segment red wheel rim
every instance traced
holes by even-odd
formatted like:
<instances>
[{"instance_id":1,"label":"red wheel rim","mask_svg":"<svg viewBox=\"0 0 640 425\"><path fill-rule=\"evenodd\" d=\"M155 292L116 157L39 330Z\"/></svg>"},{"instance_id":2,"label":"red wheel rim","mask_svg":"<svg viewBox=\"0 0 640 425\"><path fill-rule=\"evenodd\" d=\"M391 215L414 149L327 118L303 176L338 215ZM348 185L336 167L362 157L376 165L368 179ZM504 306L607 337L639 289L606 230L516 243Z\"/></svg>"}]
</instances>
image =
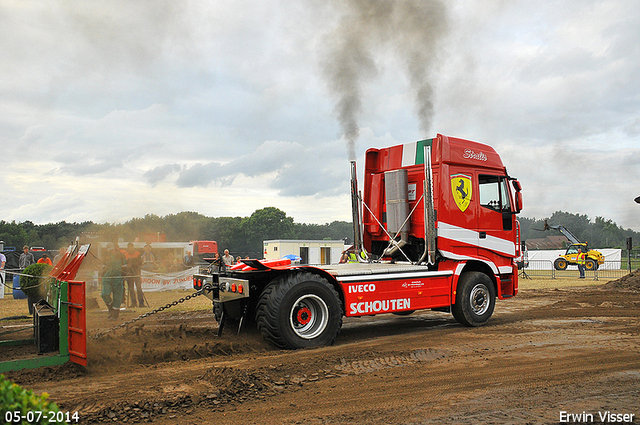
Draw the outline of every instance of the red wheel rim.
<instances>
[{"instance_id":1,"label":"red wheel rim","mask_svg":"<svg viewBox=\"0 0 640 425\"><path fill-rule=\"evenodd\" d=\"M296 318L298 323L302 325L305 325L311 322L312 317L312 313L308 307L302 307L297 311Z\"/></svg>"}]
</instances>

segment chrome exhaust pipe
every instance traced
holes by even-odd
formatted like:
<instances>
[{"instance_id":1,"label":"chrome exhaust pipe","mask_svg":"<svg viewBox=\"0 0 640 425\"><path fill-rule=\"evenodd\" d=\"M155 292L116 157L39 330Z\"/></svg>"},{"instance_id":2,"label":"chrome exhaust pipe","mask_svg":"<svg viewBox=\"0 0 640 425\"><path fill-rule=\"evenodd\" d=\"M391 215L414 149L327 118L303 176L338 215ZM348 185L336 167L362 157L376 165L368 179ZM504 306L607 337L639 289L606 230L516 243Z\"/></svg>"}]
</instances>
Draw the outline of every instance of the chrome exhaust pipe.
<instances>
[{"instance_id":1,"label":"chrome exhaust pipe","mask_svg":"<svg viewBox=\"0 0 640 425\"><path fill-rule=\"evenodd\" d=\"M360 214L360 210L358 192L357 184L356 161L350 161L351 167L351 192L352 214L352 218L354 230L354 245L357 258L361 258L360 254L362 251L362 236Z\"/></svg>"}]
</instances>

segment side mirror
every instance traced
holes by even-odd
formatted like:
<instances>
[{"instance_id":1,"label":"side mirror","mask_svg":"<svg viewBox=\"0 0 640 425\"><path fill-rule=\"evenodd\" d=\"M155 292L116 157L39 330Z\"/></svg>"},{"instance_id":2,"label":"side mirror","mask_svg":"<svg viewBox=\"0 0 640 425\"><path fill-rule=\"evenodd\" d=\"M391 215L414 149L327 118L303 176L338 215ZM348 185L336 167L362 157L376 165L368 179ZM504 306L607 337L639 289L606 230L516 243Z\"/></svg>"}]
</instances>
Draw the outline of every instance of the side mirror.
<instances>
[{"instance_id":1,"label":"side mirror","mask_svg":"<svg viewBox=\"0 0 640 425\"><path fill-rule=\"evenodd\" d=\"M519 213L522 209L523 207L523 203L522 192L521 194L522 187L519 181L515 179L512 180L512 185L515 190L515 213Z\"/></svg>"},{"instance_id":2,"label":"side mirror","mask_svg":"<svg viewBox=\"0 0 640 425\"><path fill-rule=\"evenodd\" d=\"M517 192L520 192L522 189L522 187L519 181L517 180L512 180L512 184L514 188Z\"/></svg>"},{"instance_id":3,"label":"side mirror","mask_svg":"<svg viewBox=\"0 0 640 425\"><path fill-rule=\"evenodd\" d=\"M523 200L522 193L519 191L518 190L515 194L515 200L516 206L515 204L516 209L516 213L518 213L522 210L523 206Z\"/></svg>"}]
</instances>

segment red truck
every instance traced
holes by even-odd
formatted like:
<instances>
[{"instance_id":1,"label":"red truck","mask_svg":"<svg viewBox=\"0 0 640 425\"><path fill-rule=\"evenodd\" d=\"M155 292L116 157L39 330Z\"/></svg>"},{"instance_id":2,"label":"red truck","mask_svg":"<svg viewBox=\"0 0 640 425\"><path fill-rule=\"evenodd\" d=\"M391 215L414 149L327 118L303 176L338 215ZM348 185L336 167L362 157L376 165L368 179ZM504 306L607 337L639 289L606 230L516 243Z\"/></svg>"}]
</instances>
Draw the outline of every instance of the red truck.
<instances>
[{"instance_id":1,"label":"red truck","mask_svg":"<svg viewBox=\"0 0 640 425\"><path fill-rule=\"evenodd\" d=\"M291 264L289 260L246 260L230 268L214 264L194 276L194 289L203 291L212 301L220 333L228 318L238 321L240 327L247 318L254 319L263 337L277 347L292 349L330 345L335 341L341 329L343 318L387 313L406 314L423 309L451 312L458 322L467 326L482 326L492 315L496 300L516 296L518 289L518 269L515 261L520 254L520 231L516 215L522 208L521 184L514 178L510 177L498 154L488 145L438 134L435 138L382 149L369 149L365 155L363 195L358 192L355 165L353 161L351 186L355 255L350 263L318 267Z\"/></svg>"}]
</instances>

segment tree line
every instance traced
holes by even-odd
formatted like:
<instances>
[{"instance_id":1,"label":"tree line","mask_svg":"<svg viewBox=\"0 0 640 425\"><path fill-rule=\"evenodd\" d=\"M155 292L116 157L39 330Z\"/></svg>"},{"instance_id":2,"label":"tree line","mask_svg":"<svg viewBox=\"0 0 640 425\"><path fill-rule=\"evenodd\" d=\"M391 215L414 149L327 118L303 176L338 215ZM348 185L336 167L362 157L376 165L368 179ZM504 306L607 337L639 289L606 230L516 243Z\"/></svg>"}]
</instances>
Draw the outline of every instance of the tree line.
<instances>
[{"instance_id":1,"label":"tree line","mask_svg":"<svg viewBox=\"0 0 640 425\"><path fill-rule=\"evenodd\" d=\"M272 206L254 211L249 217L208 217L195 212L182 212L161 217L151 214L119 224L97 224L92 222L72 223L62 222L38 225L28 221L18 223L0 221L0 240L4 241L5 247L13 246L20 250L23 245L44 247L51 250L69 246L78 236L92 234L100 241L134 241L144 235L164 234L167 242L199 240L216 240L220 250L227 249L236 254L261 253L262 241L275 239L332 240L344 240L348 245L353 239L353 228L350 222L340 221L324 224L313 224L297 223L283 211ZM593 221L586 215L557 211L547 218L539 219L520 217L522 239L526 240L561 234L556 231L543 231L545 219L549 225L564 225L579 239L595 248L625 248L627 237L631 236L636 247L640 241L640 233L629 229L624 229L611 220L598 216Z\"/></svg>"},{"instance_id":2,"label":"tree line","mask_svg":"<svg viewBox=\"0 0 640 425\"><path fill-rule=\"evenodd\" d=\"M351 243L353 238L353 228L351 222L337 221L326 224L311 224L297 223L283 211L273 206L254 211L249 217L208 217L196 212L182 212L161 217L153 214L148 214L141 218L135 218L120 224L97 224L92 222L74 223L61 222L53 224L37 225L29 221L19 223L0 221L0 240L4 241L5 247L13 246L20 250L22 246L40 246L53 250L67 246L80 236L89 235L98 241L145 241L147 237L158 234L163 234L167 242L175 242L197 240L215 240L220 250L228 249L235 254L257 254L262 253L262 240L282 239L343 240L347 243Z\"/></svg>"},{"instance_id":3,"label":"tree line","mask_svg":"<svg viewBox=\"0 0 640 425\"><path fill-rule=\"evenodd\" d=\"M547 236L557 235L561 235L560 231L552 230L544 231L545 220L550 225L562 225L565 227L582 242L587 242L591 248L626 248L626 241L628 237L632 237L633 245L637 247L640 243L640 232L633 231L632 229L624 229L611 220L598 216L592 222L587 215L576 214L560 211L556 211L550 217L541 219L534 219L523 217L518 217L521 227L521 235L522 240L543 238Z\"/></svg>"}]
</instances>

